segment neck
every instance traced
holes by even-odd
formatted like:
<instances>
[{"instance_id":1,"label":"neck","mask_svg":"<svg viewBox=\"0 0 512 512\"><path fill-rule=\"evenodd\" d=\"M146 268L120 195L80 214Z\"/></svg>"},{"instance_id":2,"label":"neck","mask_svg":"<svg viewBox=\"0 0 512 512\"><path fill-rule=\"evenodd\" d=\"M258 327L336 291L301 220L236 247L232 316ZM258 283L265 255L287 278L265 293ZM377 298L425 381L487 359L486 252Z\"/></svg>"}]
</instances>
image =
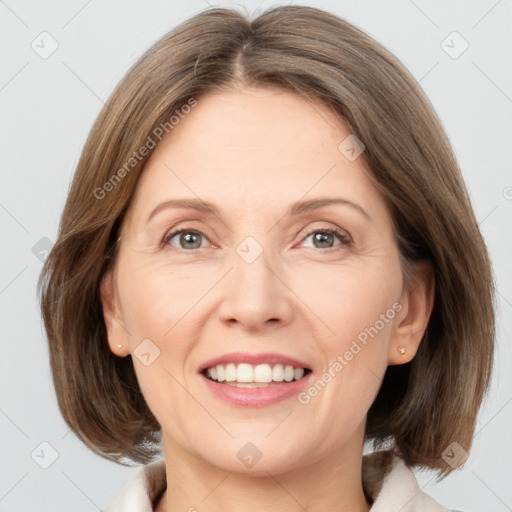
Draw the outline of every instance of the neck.
<instances>
[{"instance_id":1,"label":"neck","mask_svg":"<svg viewBox=\"0 0 512 512\"><path fill-rule=\"evenodd\" d=\"M164 437L164 448L167 476L167 489L157 507L155 512L196 511L206 509L212 512L229 512L242 509L246 512L255 510L276 511L341 512L345 511L358 512L368 512L370 507L365 498L362 485L361 473L363 442L349 443L331 452L325 457L313 463L283 473L275 474L268 472L262 476L256 476L222 470L186 452L179 446Z\"/></svg>"}]
</instances>

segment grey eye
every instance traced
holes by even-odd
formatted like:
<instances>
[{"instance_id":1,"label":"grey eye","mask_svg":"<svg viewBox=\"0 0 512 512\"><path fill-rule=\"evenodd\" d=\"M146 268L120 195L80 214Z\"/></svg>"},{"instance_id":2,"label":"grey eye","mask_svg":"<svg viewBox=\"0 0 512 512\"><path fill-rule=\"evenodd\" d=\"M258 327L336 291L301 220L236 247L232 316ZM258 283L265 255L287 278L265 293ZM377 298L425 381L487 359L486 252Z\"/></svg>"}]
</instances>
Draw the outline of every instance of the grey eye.
<instances>
[{"instance_id":1,"label":"grey eye","mask_svg":"<svg viewBox=\"0 0 512 512\"><path fill-rule=\"evenodd\" d=\"M188 230L179 230L167 236L166 242L175 247L186 250L196 249L202 247L201 243L203 239L206 241L203 234L199 232ZM171 242L177 238L177 245Z\"/></svg>"},{"instance_id":2,"label":"grey eye","mask_svg":"<svg viewBox=\"0 0 512 512\"><path fill-rule=\"evenodd\" d=\"M321 249L329 249L341 245L348 244L348 239L344 233L335 229L318 229L311 232L303 239L306 240L312 237L313 241L313 247ZM337 245L334 241L336 238L340 241Z\"/></svg>"}]
</instances>

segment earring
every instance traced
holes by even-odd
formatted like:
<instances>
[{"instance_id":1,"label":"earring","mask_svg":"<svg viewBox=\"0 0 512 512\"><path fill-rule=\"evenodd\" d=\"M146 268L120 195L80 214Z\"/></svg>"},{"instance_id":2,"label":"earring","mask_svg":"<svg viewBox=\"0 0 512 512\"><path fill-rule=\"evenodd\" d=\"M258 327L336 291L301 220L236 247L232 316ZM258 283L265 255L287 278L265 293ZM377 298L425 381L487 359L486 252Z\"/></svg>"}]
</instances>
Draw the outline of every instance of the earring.
<instances>
[{"instance_id":1,"label":"earring","mask_svg":"<svg viewBox=\"0 0 512 512\"><path fill-rule=\"evenodd\" d=\"M397 347L398 351L400 354L400 355L405 357L406 353L406 347Z\"/></svg>"},{"instance_id":2,"label":"earring","mask_svg":"<svg viewBox=\"0 0 512 512\"><path fill-rule=\"evenodd\" d=\"M121 343L120 345L119 343L117 346L118 349L121 349L122 347Z\"/></svg>"}]
</instances>

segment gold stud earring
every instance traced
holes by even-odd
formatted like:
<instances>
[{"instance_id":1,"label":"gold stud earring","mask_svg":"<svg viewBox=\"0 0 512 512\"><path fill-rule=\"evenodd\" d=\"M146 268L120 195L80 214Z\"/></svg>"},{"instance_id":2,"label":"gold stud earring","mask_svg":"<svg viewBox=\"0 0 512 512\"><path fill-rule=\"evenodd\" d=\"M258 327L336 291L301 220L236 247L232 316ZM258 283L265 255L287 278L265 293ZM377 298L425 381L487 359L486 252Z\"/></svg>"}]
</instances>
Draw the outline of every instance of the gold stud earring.
<instances>
[{"instance_id":1,"label":"gold stud earring","mask_svg":"<svg viewBox=\"0 0 512 512\"><path fill-rule=\"evenodd\" d=\"M406 353L406 347L397 347L398 351L399 352L401 356L405 357Z\"/></svg>"}]
</instances>

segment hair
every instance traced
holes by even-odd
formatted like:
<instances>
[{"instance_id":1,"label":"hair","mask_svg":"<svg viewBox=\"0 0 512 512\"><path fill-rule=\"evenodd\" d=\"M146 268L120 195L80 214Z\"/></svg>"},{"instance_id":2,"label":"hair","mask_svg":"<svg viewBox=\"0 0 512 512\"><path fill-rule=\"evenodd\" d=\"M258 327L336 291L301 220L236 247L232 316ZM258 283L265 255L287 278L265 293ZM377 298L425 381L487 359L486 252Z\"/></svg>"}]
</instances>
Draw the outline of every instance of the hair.
<instances>
[{"instance_id":1,"label":"hair","mask_svg":"<svg viewBox=\"0 0 512 512\"><path fill-rule=\"evenodd\" d=\"M308 6L281 6L263 12L253 19L234 9L212 8L202 11L170 31L145 52L121 80L98 115L83 148L62 215L57 240L44 265L38 284L43 319L48 338L52 374L60 409L66 422L82 441L95 452L111 461L147 463L156 456L160 426L141 393L130 357L118 358L108 347L100 293L100 282L116 261L116 239L151 147L164 127L167 134L174 128L169 120L211 91L232 91L248 86L277 88L320 101L334 110L366 147L362 155L374 183L387 202L395 231L405 283L412 284L416 262L430 261L435 283L434 306L418 352L410 363L388 367L380 389L367 415L366 436L376 447L391 443L408 465L437 469L441 478L454 469L443 460L442 453L454 440L469 452L478 411L490 381L495 333L493 276L487 249L477 224L457 161L440 121L420 86L396 57L361 30L333 14Z\"/></svg>"}]
</instances>

